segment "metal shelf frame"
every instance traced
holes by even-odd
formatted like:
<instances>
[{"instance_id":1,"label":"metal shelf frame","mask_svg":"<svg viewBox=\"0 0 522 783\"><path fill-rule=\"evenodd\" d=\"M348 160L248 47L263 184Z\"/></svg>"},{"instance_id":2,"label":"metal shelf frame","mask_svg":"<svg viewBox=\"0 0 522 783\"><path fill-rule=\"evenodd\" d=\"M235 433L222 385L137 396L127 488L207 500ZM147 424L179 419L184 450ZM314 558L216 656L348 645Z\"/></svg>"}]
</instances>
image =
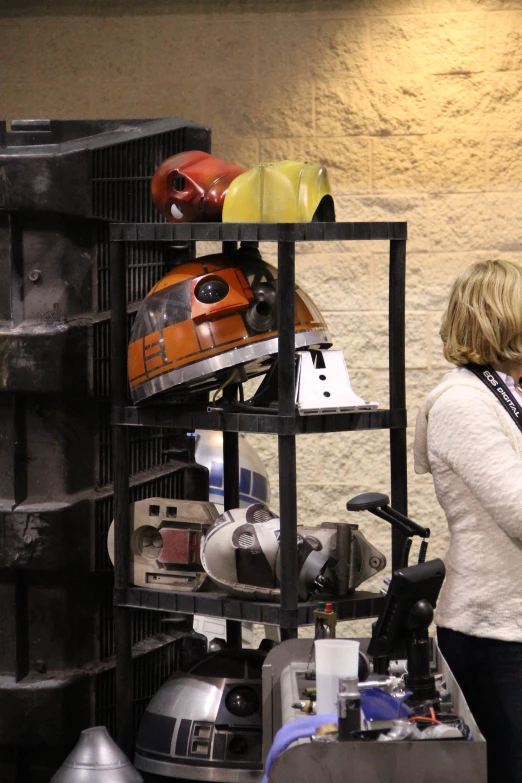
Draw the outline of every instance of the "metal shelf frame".
<instances>
[{"instance_id":1,"label":"metal shelf frame","mask_svg":"<svg viewBox=\"0 0 522 783\"><path fill-rule=\"evenodd\" d=\"M296 457L296 438L298 434L378 429L390 429L391 504L398 510L407 515L405 352L405 270L407 227L405 222L341 222L335 223L261 224L188 223L184 224L142 224L112 223L110 229L111 352L114 443L113 449L114 473L116 687L118 742L129 753L132 744L130 607L190 614L194 612L227 618L227 639L230 644L241 646L241 620L280 625L282 639L296 638L299 625L312 622L313 603L298 603ZM126 242L164 243L221 241L224 251L237 248L237 243L276 242L278 247L278 353L279 413L272 415L205 410L191 405L144 405L138 408L129 407L127 373ZM215 593L186 594L130 587L129 574L130 533L128 523L129 489L128 466L128 426L153 426L183 429L214 429L223 431L225 509L239 506L239 477L238 432L272 433L278 437L279 482L284 491L280 493L281 545L281 604L243 601ZM295 243L306 241L356 241L373 240L389 242L389 409L302 417L295 412L295 338L294 317ZM378 615L383 598L379 595L357 590L352 596L335 600L340 619L353 619ZM404 536L392 531L392 569L399 566Z\"/></svg>"},{"instance_id":2,"label":"metal shelf frame","mask_svg":"<svg viewBox=\"0 0 522 783\"><path fill-rule=\"evenodd\" d=\"M406 410L387 410L381 409L334 414L284 417L280 415L230 412L217 409L209 410L187 410L187 406L167 405L145 405L140 408L129 406L123 409L123 423L128 425L193 430L197 429L263 434L291 435L319 433L401 428L405 426Z\"/></svg>"},{"instance_id":3,"label":"metal shelf frame","mask_svg":"<svg viewBox=\"0 0 522 783\"><path fill-rule=\"evenodd\" d=\"M198 614L225 618L230 621L256 623L282 627L283 619L280 612L280 605L274 602L239 600L222 593L201 593L175 592L136 587L132 587L124 590L115 597L119 606L156 611L181 613L189 615ZM339 621L369 618L378 615L384 603L384 597L369 591L358 590L345 598L325 597L332 602ZM297 615L298 625L313 624L313 612L317 605L317 601L298 602Z\"/></svg>"}]
</instances>

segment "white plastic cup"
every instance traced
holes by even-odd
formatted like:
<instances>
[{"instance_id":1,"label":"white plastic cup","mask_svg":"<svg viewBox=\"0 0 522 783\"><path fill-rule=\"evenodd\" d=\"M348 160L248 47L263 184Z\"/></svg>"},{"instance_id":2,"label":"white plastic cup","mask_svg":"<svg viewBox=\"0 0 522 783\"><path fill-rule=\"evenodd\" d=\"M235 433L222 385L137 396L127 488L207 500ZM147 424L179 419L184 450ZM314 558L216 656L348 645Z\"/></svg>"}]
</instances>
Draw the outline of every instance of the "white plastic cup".
<instances>
[{"instance_id":1,"label":"white plastic cup","mask_svg":"<svg viewBox=\"0 0 522 783\"><path fill-rule=\"evenodd\" d=\"M337 704L339 688L339 679L347 677L358 677L359 642L345 639L324 639L314 641L316 668L316 714L322 714L337 713Z\"/></svg>"}]
</instances>

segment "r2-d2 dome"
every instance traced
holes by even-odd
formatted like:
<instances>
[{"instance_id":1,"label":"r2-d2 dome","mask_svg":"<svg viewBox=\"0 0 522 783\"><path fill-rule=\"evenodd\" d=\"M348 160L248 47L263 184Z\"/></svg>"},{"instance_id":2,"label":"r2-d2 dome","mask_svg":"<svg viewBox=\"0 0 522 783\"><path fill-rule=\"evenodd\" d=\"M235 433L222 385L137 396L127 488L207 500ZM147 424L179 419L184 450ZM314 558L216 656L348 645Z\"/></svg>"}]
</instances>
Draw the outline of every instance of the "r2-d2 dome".
<instances>
[{"instance_id":1,"label":"r2-d2 dome","mask_svg":"<svg viewBox=\"0 0 522 783\"><path fill-rule=\"evenodd\" d=\"M265 466L257 451L250 443L242 432L239 436L239 464L240 474L239 479L240 507L245 507L254 503L268 504L270 500L270 487L268 474ZM195 457L197 463L208 468L209 472L209 500L215 504L220 512L223 510L224 486L223 457L223 436L222 432L201 430L196 432L196 442Z\"/></svg>"},{"instance_id":2,"label":"r2-d2 dome","mask_svg":"<svg viewBox=\"0 0 522 783\"><path fill-rule=\"evenodd\" d=\"M258 650L223 650L209 655L191 667L188 673L177 673L156 692L142 718L136 742L135 765L141 772L170 778L218 783L256 783L262 778L262 695L261 672L266 653Z\"/></svg>"},{"instance_id":3,"label":"r2-d2 dome","mask_svg":"<svg viewBox=\"0 0 522 783\"><path fill-rule=\"evenodd\" d=\"M242 432L239 436L240 506L245 507L255 503L268 504L270 499L270 484L266 467L258 453ZM224 510L223 435L220 431L196 431L196 445L195 454L196 462L208 468L209 472L209 501L215 504L220 514ZM215 638L226 639L226 622L223 618L194 615L193 627L195 631L206 636L209 642ZM251 647L253 639L253 628L251 623L242 623L242 647Z\"/></svg>"}]
</instances>

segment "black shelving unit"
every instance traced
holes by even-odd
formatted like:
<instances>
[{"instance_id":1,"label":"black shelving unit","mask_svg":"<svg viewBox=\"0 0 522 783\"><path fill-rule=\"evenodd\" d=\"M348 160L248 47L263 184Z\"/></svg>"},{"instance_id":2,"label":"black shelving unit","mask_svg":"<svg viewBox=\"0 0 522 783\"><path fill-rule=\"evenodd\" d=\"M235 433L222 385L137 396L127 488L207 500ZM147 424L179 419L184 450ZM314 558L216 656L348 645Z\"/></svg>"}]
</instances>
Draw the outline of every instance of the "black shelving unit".
<instances>
[{"instance_id":1,"label":"black shelving unit","mask_svg":"<svg viewBox=\"0 0 522 783\"><path fill-rule=\"evenodd\" d=\"M227 618L227 643L238 646L241 642L241 621L280 625L282 639L296 638L299 625L312 623L313 603L298 601L296 468L296 434L381 429L390 430L391 500L393 507L407 515L405 368L405 265L407 228L404 222L343 222L337 223L263 224L168 224L114 223L110 226L111 326L114 469L116 684L118 742L129 753L132 743L132 676L129 607L186 614L198 613ZM128 343L126 297L126 243L195 243L199 241L221 241L225 250L236 248L238 243L278 242L278 306L279 322L278 381L279 387L278 414L237 413L210 411L204 405L150 404L139 407L129 406L126 361ZM224 462L225 508L237 507L239 503L238 432L275 434L278 438L280 497L281 541L281 604L245 601L219 593L177 593L131 587L129 579L129 527L128 426L219 430L224 432ZM294 321L295 245L303 241L330 241L376 240L389 242L389 409L300 417L295 408L295 338ZM356 591L347 597L333 600L340 620L377 616L384 600L380 594ZM398 567L404 542L403 535L392 531L392 568Z\"/></svg>"}]
</instances>

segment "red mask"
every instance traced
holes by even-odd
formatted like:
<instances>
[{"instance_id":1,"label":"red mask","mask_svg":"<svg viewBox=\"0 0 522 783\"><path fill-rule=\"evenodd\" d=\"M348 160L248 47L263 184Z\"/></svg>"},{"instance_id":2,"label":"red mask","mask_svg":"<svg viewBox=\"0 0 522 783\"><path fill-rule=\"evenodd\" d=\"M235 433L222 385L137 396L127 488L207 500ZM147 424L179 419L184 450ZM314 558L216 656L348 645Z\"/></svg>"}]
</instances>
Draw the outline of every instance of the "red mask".
<instances>
[{"instance_id":1,"label":"red mask","mask_svg":"<svg viewBox=\"0 0 522 783\"><path fill-rule=\"evenodd\" d=\"M152 198L159 211L171 222L177 223L186 222L212 222L221 220L223 202L230 182L248 169L241 166L221 160L205 152L193 150L180 153L163 161L154 173L151 184Z\"/></svg>"}]
</instances>

